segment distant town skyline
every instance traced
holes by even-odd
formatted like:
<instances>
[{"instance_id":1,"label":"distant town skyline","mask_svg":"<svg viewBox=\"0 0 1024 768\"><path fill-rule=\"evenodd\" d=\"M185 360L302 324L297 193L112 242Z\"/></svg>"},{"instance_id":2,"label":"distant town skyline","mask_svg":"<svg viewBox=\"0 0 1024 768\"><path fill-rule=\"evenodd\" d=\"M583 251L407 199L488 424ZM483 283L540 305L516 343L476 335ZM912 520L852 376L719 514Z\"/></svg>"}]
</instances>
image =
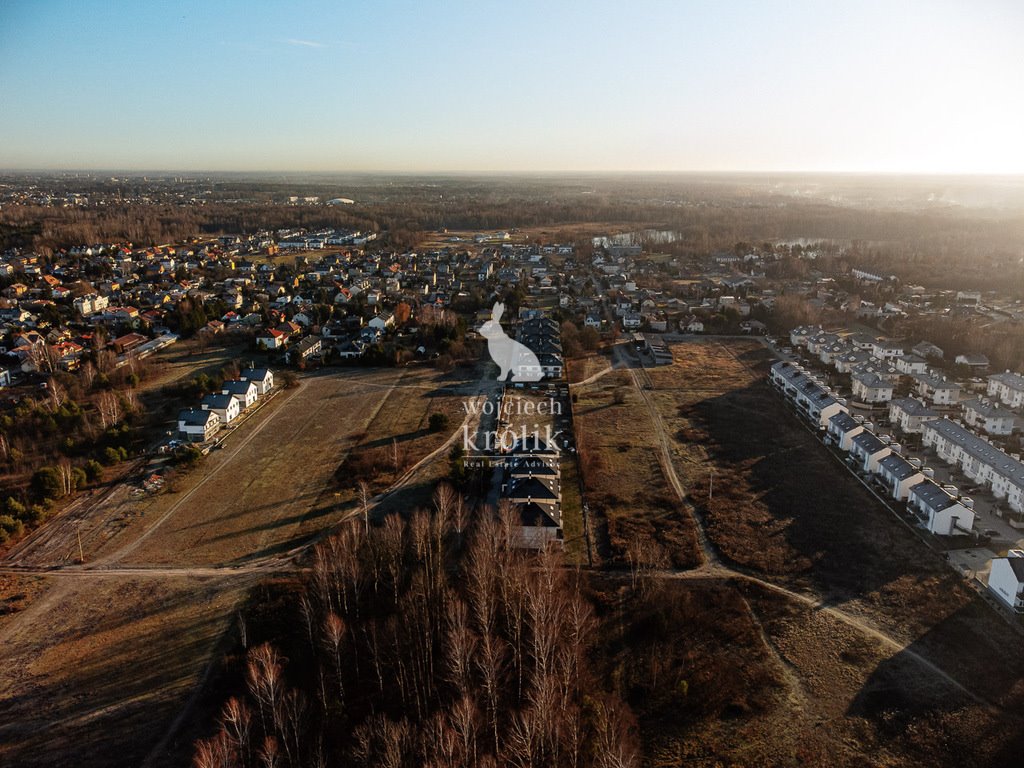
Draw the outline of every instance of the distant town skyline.
<instances>
[{"instance_id":1,"label":"distant town skyline","mask_svg":"<svg viewBox=\"0 0 1024 768\"><path fill-rule=\"evenodd\" d=\"M0 5L0 168L51 170L429 172L829 172L947 174L1023 174L1024 64L1019 54L1024 8L1011 1L884 3L649 2L537 3L455 2L436 5L409 2L183 3L156 6L119 2L12 2Z\"/></svg>"}]
</instances>

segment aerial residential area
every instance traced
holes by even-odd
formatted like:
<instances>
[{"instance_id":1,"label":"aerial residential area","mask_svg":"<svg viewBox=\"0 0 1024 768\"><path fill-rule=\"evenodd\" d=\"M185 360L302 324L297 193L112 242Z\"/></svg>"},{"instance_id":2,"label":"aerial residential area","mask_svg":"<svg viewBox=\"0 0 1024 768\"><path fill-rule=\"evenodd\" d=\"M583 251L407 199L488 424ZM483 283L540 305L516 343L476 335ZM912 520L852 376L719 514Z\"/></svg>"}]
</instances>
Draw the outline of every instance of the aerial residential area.
<instances>
[{"instance_id":1,"label":"aerial residential area","mask_svg":"<svg viewBox=\"0 0 1024 768\"><path fill-rule=\"evenodd\" d=\"M417 509L435 509L455 534L499 509L506 557L556 557L585 576L564 598L593 600L601 625L586 651L601 667L629 662L629 684L614 695L638 720L619 736L700 759L737 750L736 717L764 755L783 747L766 730L775 717L788 717L823 756L835 748L833 735L808 735L829 708L837 733L857 731L898 764L909 754L964 754L885 732L890 705L858 703L870 690L897 687L908 697L896 711L929 729L947 721L978 729L998 706L1010 718L1018 692L986 677L995 638L1002 670L1024 663L1024 464L1020 463L1024 389L1020 365L1023 307L1010 282L974 292L860 268L874 257L840 242L722 242L706 250L655 218L645 225L419 229L350 223L187 236L175 242L61 241L39 230L8 228L3 281L3 561L5 655L24 670L2 689L23 726L6 725L8 752L27 764L45 764L81 736L82 716L136 730L139 761L206 761L220 739L221 686L242 674L239 664L280 664L278 644L297 642L272 613L295 611L293 589L337 547L366 547ZM110 185L173 200L180 178L6 178L2 214L16 220L105 224ZM208 227L236 207L268 216L370 221L385 205L373 180L266 186L258 198L200 214ZM677 619L623 647L612 627L669 614ZM741 654L755 677L723 684L725 654ZM842 668L843 685L818 692L803 676ZM234 199L238 179L208 178L211 195ZM350 704L372 728L373 687ZM150 651L174 662L125 676ZM400 197L413 206L432 187L406 181ZM728 619L706 627L702 600L711 600ZM321 727L312 712L277 736ZM147 619L115 628L109 623L126 608ZM962 748L993 754L1010 742L986 740ZM56 718L64 723L40 742L33 725ZM773 642L767 646L749 631L755 616ZM178 218L201 206L187 199L174 207ZM29 696L46 679L67 687ZM97 741L96 765L114 754ZM332 196L353 200L342 208L319 201ZM339 685L360 686L354 666ZM352 653L373 653L353 636ZM67 184L91 191L68 199Z\"/></svg>"},{"instance_id":2,"label":"aerial residential area","mask_svg":"<svg viewBox=\"0 0 1024 768\"><path fill-rule=\"evenodd\" d=\"M445 3L14 1L0 5L0 673L0 767L22 768L1010 768L1024 756L1024 101L1019 100L1024 13L1015 3L721 2Z\"/></svg>"}]
</instances>

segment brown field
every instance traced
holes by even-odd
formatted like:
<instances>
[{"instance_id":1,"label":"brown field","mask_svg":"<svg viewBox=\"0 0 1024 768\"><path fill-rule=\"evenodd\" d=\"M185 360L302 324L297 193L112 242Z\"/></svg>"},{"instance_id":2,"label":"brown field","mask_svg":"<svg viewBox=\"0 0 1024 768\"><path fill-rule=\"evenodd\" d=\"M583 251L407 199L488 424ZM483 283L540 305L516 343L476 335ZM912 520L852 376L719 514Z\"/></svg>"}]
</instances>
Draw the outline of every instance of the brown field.
<instances>
[{"instance_id":1,"label":"brown field","mask_svg":"<svg viewBox=\"0 0 1024 768\"><path fill-rule=\"evenodd\" d=\"M1024 743L1024 640L923 542L871 496L787 410L765 382L768 354L757 340L705 339L673 345L674 365L640 370L624 344L615 351L618 370L578 388L577 427L582 447L586 497L606 515L611 531L623 519L635 526L645 520L645 510L631 501L655 490L674 502L669 473L680 481L687 505L676 504L708 541L703 566L686 571L659 570L613 596L614 576L592 581L606 621L602 643L610 678L635 709L649 765L1000 766L1012 763ZM659 444L671 459L671 473L659 466ZM664 550L672 551L674 543L655 530L653 535Z\"/></svg>"},{"instance_id":2,"label":"brown field","mask_svg":"<svg viewBox=\"0 0 1024 768\"><path fill-rule=\"evenodd\" d=\"M32 575L10 574L0 574L0 630L6 622L12 622L16 615L28 608L37 597L45 591L47 585L43 577Z\"/></svg>"},{"instance_id":3,"label":"brown field","mask_svg":"<svg viewBox=\"0 0 1024 768\"><path fill-rule=\"evenodd\" d=\"M799 742L803 761L823 765L827 754L838 764L859 764L862 744L877 747L880 765L961 764L996 765L1024 735L1024 641L924 543L872 497L792 415L764 381L768 355L758 342L706 340L673 345L675 365L643 372L654 389L651 400L673 440L673 462L716 553L729 565L823 601L848 619L838 624L788 599L748 583L743 588L785 665L801 682L804 705L787 719L812 725L823 721L847 736L847 747L837 746L831 737L813 738L813 728ZM979 734L1004 717L1005 733L982 744ZM940 677L944 673L988 704L979 703ZM752 762L772 762L784 756L764 754ZM763 743L778 747L780 740L763 732ZM965 735L961 745L942 733ZM922 669L919 657L941 671ZM711 472L714 476L713 499L709 500Z\"/></svg>"},{"instance_id":4,"label":"brown field","mask_svg":"<svg viewBox=\"0 0 1024 768\"><path fill-rule=\"evenodd\" d=\"M793 417L763 380L767 354L757 341L708 339L674 345L674 365L650 370L616 370L578 388L574 413L585 499L592 509L596 564L633 564L636 541L643 541L649 561L632 588L630 574L615 567L588 579L601 620L594 662L635 711L645 747L644 764L655 766L1002 766L1016 764L1024 746L1024 641L926 546L871 497ZM72 754L76 765L181 765L188 761L190 737L216 716L197 692L228 644L238 644L237 612L260 580L286 564L280 557L355 510L354 486L344 468L351 449L387 458L400 445L401 467L380 470L373 489L391 487L378 508L401 509L424 500L432 482L446 473L445 440L460 423L460 399L494 383L446 378L433 371L408 368L406 372L358 370L309 376L240 428L195 470L158 495L113 494L80 520L57 518L43 527L32 563L67 563L80 527L91 572L67 568L50 575L0 574L0 764L37 766L66 762ZM575 463L563 467L566 549L576 562L586 562L574 482ZM452 415L447 435L424 431L430 412ZM401 472L430 456L412 476Z\"/></svg>"},{"instance_id":5,"label":"brown field","mask_svg":"<svg viewBox=\"0 0 1024 768\"><path fill-rule=\"evenodd\" d=\"M991 726L995 722L985 708L907 655L894 652L891 644L865 633L834 616L746 582L704 577L655 580L635 592L621 588L616 595L604 584L597 595L605 613L601 652L639 719L647 764L661 766L717 765L900 766L995 763L970 761L971 754L995 758L1001 747L978 731L952 750L943 732L967 735L972 725Z\"/></svg>"},{"instance_id":6,"label":"brown field","mask_svg":"<svg viewBox=\"0 0 1024 768\"><path fill-rule=\"evenodd\" d=\"M226 336L213 336L202 351L195 340L182 341L162 349L139 363L147 369L147 375L139 385L140 394L174 383L186 381L202 373L213 375L234 359L246 360L253 359L257 367L261 365L261 359L265 360L265 354L254 354L251 339L241 340Z\"/></svg>"},{"instance_id":7,"label":"brown field","mask_svg":"<svg viewBox=\"0 0 1024 768\"><path fill-rule=\"evenodd\" d=\"M0 763L13 766L49 766L72 763L84 766L143 765L147 756L163 738L204 675L211 653L231 624L234 610L246 591L247 584L187 578L97 576L62 578L13 622L0 626L3 672L0 676L0 708L5 713L0 726Z\"/></svg>"},{"instance_id":8,"label":"brown field","mask_svg":"<svg viewBox=\"0 0 1024 768\"><path fill-rule=\"evenodd\" d=\"M335 472L353 446L401 444L405 473L381 506L404 508L415 495L428 498L433 482L447 471L443 445L462 423L461 400L492 384L441 374L429 368L402 370L347 370L306 376L298 389L284 391L234 431L219 450L212 451L197 468L171 481L169 490L148 496L131 484L116 487L109 496L49 521L21 549L20 566L68 565L77 559L77 532L81 529L87 570L72 568L46 576L0 573L0 609L13 611L0 619L0 765L53 765L74 756L75 765L178 765L188 762L193 721L189 706L240 606L256 583L289 564L280 558L355 511L353 489L338 483ZM429 433L425 427L430 412L448 412L452 420L446 433Z\"/></svg>"},{"instance_id":9,"label":"brown field","mask_svg":"<svg viewBox=\"0 0 1024 768\"><path fill-rule=\"evenodd\" d=\"M574 411L576 432L586 499L594 512L595 536L598 554L615 562L625 563L628 543L636 537L652 538L662 544L671 563L677 567L691 567L700 561L692 518L675 496L659 464L659 449L654 429L627 371L616 370L590 384L573 390L578 396Z\"/></svg>"},{"instance_id":10,"label":"brown field","mask_svg":"<svg viewBox=\"0 0 1024 768\"><path fill-rule=\"evenodd\" d=\"M575 384L599 373L611 364L609 359L603 356L590 354L582 357L567 360L567 378L569 382Z\"/></svg>"},{"instance_id":11,"label":"brown field","mask_svg":"<svg viewBox=\"0 0 1024 768\"><path fill-rule=\"evenodd\" d=\"M350 435L354 445L345 453L339 456L335 466L333 495L336 503L355 503L359 494L359 482L365 482L370 495L375 495L393 484L428 454L440 448L467 416L464 403L468 391L461 381L446 377L429 368L404 372L395 390L379 405L373 418L361 429L356 430ZM426 467L427 474L419 476L415 488L406 489L399 497L400 504L428 504L432 487L448 469L441 461L439 467ZM438 432L430 432L429 419L434 412L448 416L448 428Z\"/></svg>"},{"instance_id":12,"label":"brown field","mask_svg":"<svg viewBox=\"0 0 1024 768\"><path fill-rule=\"evenodd\" d=\"M955 612L969 596L960 579L931 550L878 503L787 410L762 377L766 355L758 342L708 342L674 344L678 367L692 371L681 375L673 388L658 389L655 400L662 418L676 437L676 467L706 523L708 536L727 561L844 603L852 610L872 612L893 631L916 631L915 621L927 626ZM714 472L713 499L709 502L710 471ZM660 370L649 372L656 382Z\"/></svg>"},{"instance_id":13,"label":"brown field","mask_svg":"<svg viewBox=\"0 0 1024 768\"><path fill-rule=\"evenodd\" d=\"M403 467L410 466L443 442L447 435L432 435L421 429L431 409L452 412L453 428L458 422L454 394L439 391L443 385L433 370L407 372L350 370L306 377L298 390L284 393L281 403L270 403L271 413L244 425L225 444L225 449L211 452L201 469L175 485L174 491L143 500L139 515L146 521L144 530L135 528L117 541L117 562L197 564L231 563L279 554L296 546L353 512L356 495L354 484L335 482L335 473L354 446L379 445L386 474L391 472L392 445L399 445Z\"/></svg>"}]
</instances>

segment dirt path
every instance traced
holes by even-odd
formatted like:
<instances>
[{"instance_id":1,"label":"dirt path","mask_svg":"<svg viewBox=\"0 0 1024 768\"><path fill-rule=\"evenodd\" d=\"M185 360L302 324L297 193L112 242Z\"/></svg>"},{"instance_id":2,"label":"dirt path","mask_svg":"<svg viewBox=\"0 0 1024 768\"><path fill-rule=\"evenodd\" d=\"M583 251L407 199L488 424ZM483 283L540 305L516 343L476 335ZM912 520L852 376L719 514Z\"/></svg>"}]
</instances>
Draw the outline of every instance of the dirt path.
<instances>
[{"instance_id":1,"label":"dirt path","mask_svg":"<svg viewBox=\"0 0 1024 768\"><path fill-rule=\"evenodd\" d=\"M570 389L582 387L594 383L618 368L614 365L610 365L600 371L580 381L568 384Z\"/></svg>"},{"instance_id":2,"label":"dirt path","mask_svg":"<svg viewBox=\"0 0 1024 768\"><path fill-rule=\"evenodd\" d=\"M899 641L860 618L823 602L819 597L805 594L723 565L711 565L689 571L656 571L648 574L656 578L678 580L739 580L749 582L830 616L879 642L891 651L907 656L936 676L977 703L994 711L998 708L975 693L925 657L909 648L907 643Z\"/></svg>"},{"instance_id":3,"label":"dirt path","mask_svg":"<svg viewBox=\"0 0 1024 768\"><path fill-rule=\"evenodd\" d=\"M240 563L185 556L184 550L150 561L147 553L164 538L159 532L179 526L181 516L203 500L199 492L231 480L229 467L238 465L253 442L284 428L283 441L303 440L316 423L342 423L355 432L362 421L370 422L407 375L402 371L378 380L356 373L351 392L372 391L372 398L314 392L304 405L309 414L278 406L215 454L216 464L205 469L195 484L149 520L137 520L133 539L97 560L77 564L76 528L100 502L115 501L130 490L127 479L103 495L77 503L16 552L17 558L0 561L0 574L44 577L47 586L26 608L0 625L0 649L8 671L0 677L0 705L10 716L0 723L0 764L45 765L78 743L90 754L82 765L108 765L116 749L109 743L131 732L135 736L121 757L132 764L160 765L181 747L180 734L217 659L214 650L231 625L233 616L254 585L270 576L302 573L298 558L337 527L337 520L289 551L271 553ZM369 502L371 510L430 471L478 417L469 412L441 444L424 456ZM451 391L478 399L497 384L489 380L469 380L453 384ZM257 553L266 543L262 534L245 541ZM428 391L437 385L413 383L411 387ZM62 556L69 547L76 548L73 560ZM51 734L45 742L39 742L41 729ZM260 514L252 523L260 525L269 520ZM26 551L46 555L24 558ZM137 724L147 717L145 729Z\"/></svg>"},{"instance_id":4,"label":"dirt path","mask_svg":"<svg viewBox=\"0 0 1024 768\"><path fill-rule=\"evenodd\" d=\"M632 381L647 409L651 422L654 426L659 447L659 459L664 475L683 506L693 518L703 556L702 566L688 571L658 571L659 578L688 579L740 579L757 585L829 615L881 643L892 651L908 656L953 687L978 703L990 708L994 706L977 695L928 659L909 649L908 644L899 641L860 618L823 603L820 598L804 594L730 567L723 563L708 538L703 521L686 500L686 490L675 469L672 454L672 439L664 425L663 421L649 394L653 386L645 369L634 367L629 360L623 360L624 365L629 371ZM727 350L748 369L752 370L730 350ZM620 348L616 348L615 354L626 355ZM751 611L752 616L756 621L756 615Z\"/></svg>"},{"instance_id":5,"label":"dirt path","mask_svg":"<svg viewBox=\"0 0 1024 768\"><path fill-rule=\"evenodd\" d=\"M650 397L649 392L653 385L646 371L641 368L636 368L624 361L633 383L645 406L651 422L655 429L659 449L658 456L662 472L682 506L689 514L694 521L698 541L704 565L720 565L720 558L708 539L703 524L687 499L686 490L676 471L672 454L672 439L668 433L661 416ZM619 355L625 355L620 344L614 352Z\"/></svg>"}]
</instances>

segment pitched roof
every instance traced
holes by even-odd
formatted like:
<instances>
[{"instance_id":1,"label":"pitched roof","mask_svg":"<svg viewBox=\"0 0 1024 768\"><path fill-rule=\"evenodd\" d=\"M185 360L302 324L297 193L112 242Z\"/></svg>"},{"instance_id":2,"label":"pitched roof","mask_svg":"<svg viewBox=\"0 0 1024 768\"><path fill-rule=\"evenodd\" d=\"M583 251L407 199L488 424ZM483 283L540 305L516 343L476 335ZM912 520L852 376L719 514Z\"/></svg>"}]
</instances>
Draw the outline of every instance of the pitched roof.
<instances>
[{"instance_id":1,"label":"pitched roof","mask_svg":"<svg viewBox=\"0 0 1024 768\"><path fill-rule=\"evenodd\" d=\"M853 437L853 444L859 447L868 455L872 455L888 447L872 432L866 430Z\"/></svg>"},{"instance_id":2,"label":"pitched roof","mask_svg":"<svg viewBox=\"0 0 1024 768\"><path fill-rule=\"evenodd\" d=\"M995 381L1012 389L1024 391L1024 376L1014 372L1007 371L988 376L988 381Z\"/></svg>"},{"instance_id":3,"label":"pitched roof","mask_svg":"<svg viewBox=\"0 0 1024 768\"><path fill-rule=\"evenodd\" d=\"M219 416L213 411L197 409L186 409L179 412L178 421L183 423L188 426L201 426L205 427L211 418L219 420Z\"/></svg>"},{"instance_id":4,"label":"pitched roof","mask_svg":"<svg viewBox=\"0 0 1024 768\"><path fill-rule=\"evenodd\" d=\"M939 412L933 409L913 398L901 398L890 401L890 409L894 407L911 416L932 417L938 418Z\"/></svg>"},{"instance_id":5,"label":"pitched roof","mask_svg":"<svg viewBox=\"0 0 1024 768\"><path fill-rule=\"evenodd\" d=\"M1021 557L1007 557L1006 559L1018 582L1024 582L1024 557Z\"/></svg>"},{"instance_id":6,"label":"pitched roof","mask_svg":"<svg viewBox=\"0 0 1024 768\"><path fill-rule=\"evenodd\" d=\"M958 503L950 494L931 480L926 480L911 487L910 492L913 496L919 499L929 508L935 511L941 511L950 508Z\"/></svg>"},{"instance_id":7,"label":"pitched roof","mask_svg":"<svg viewBox=\"0 0 1024 768\"><path fill-rule=\"evenodd\" d=\"M976 398L971 400L963 402L962 405L965 411L970 410L985 418L995 418L999 419L1008 418L1012 419L1015 418L1015 414L1007 409L994 404L986 403Z\"/></svg>"},{"instance_id":8,"label":"pitched roof","mask_svg":"<svg viewBox=\"0 0 1024 768\"><path fill-rule=\"evenodd\" d=\"M958 446L967 454L988 466L994 471L1020 488L1024 488L1024 464L963 427L947 419L936 420L924 424L925 431L932 431Z\"/></svg>"},{"instance_id":9,"label":"pitched roof","mask_svg":"<svg viewBox=\"0 0 1024 768\"><path fill-rule=\"evenodd\" d=\"M222 390L226 391L230 394L247 394L250 388L256 386L253 380L241 379L239 380L233 380L225 381L222 385Z\"/></svg>"},{"instance_id":10,"label":"pitched roof","mask_svg":"<svg viewBox=\"0 0 1024 768\"><path fill-rule=\"evenodd\" d=\"M850 431L861 425L848 413L844 411L836 414L829 419L830 423L836 427L836 428L845 432Z\"/></svg>"},{"instance_id":11,"label":"pitched roof","mask_svg":"<svg viewBox=\"0 0 1024 768\"><path fill-rule=\"evenodd\" d=\"M916 374L913 378L918 382L924 384L931 389L942 390L960 389L961 385L957 382L948 380L936 375L930 374Z\"/></svg>"},{"instance_id":12,"label":"pitched roof","mask_svg":"<svg viewBox=\"0 0 1024 768\"><path fill-rule=\"evenodd\" d=\"M560 510L555 503L543 504L533 501L518 505L522 524L525 526L560 527Z\"/></svg>"},{"instance_id":13,"label":"pitched roof","mask_svg":"<svg viewBox=\"0 0 1024 768\"><path fill-rule=\"evenodd\" d=\"M235 398L231 394L214 393L206 396L201 400L202 404L206 405L211 409L224 409L230 406L231 402L235 402Z\"/></svg>"},{"instance_id":14,"label":"pitched roof","mask_svg":"<svg viewBox=\"0 0 1024 768\"><path fill-rule=\"evenodd\" d=\"M256 368L252 369L245 369L240 372L240 378L248 380L259 381L265 380L271 373L269 369L263 368Z\"/></svg>"},{"instance_id":15,"label":"pitched roof","mask_svg":"<svg viewBox=\"0 0 1024 768\"><path fill-rule=\"evenodd\" d=\"M891 454L880 461L880 467L889 475L901 481L918 474L920 470L912 465L903 457L897 454Z\"/></svg>"}]
</instances>

